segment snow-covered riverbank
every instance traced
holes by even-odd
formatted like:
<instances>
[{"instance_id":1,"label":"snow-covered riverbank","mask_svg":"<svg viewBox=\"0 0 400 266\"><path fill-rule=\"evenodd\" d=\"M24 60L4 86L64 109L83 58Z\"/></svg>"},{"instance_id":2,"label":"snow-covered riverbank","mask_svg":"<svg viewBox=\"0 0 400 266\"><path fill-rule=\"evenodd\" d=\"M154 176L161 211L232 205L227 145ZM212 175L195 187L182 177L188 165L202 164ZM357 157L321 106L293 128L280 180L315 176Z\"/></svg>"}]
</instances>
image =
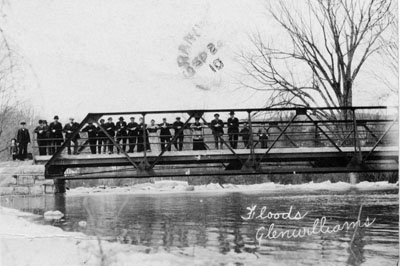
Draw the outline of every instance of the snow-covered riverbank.
<instances>
[{"instance_id":1,"label":"snow-covered riverbank","mask_svg":"<svg viewBox=\"0 0 400 266\"><path fill-rule=\"evenodd\" d=\"M249 262L253 265L265 265L266 260L259 260L255 254L230 252L226 254L222 254L204 248L196 247L172 250L168 252L160 248L123 244L101 240L97 238L78 233L66 232L56 227L36 224L27 220L34 215L15 210L1 207L0 212L1 217L0 224L1 248L1 255L0 266L43 266L95 265L130 265L167 265L205 265L209 266L216 265L239 265Z\"/></svg>"}]
</instances>

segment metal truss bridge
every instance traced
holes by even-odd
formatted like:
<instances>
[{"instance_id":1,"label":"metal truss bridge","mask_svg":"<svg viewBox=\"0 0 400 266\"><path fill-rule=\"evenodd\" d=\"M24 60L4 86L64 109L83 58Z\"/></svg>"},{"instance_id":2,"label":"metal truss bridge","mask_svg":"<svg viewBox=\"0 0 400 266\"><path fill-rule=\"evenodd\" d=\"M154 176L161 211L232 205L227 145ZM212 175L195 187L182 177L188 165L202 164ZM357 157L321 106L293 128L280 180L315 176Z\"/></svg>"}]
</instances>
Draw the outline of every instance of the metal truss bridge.
<instances>
[{"instance_id":1,"label":"metal truss bridge","mask_svg":"<svg viewBox=\"0 0 400 266\"><path fill-rule=\"evenodd\" d=\"M379 106L373 107L324 108L265 108L243 109L183 110L102 113L89 113L72 133L52 155L38 155L36 145L34 149L34 159L36 164L45 164L45 178L54 179L59 192L63 192L66 179L129 178L228 175L260 175L314 173L359 172L379 172L398 171L398 109ZM172 136L162 150L159 134L149 140L147 130L142 130L141 143L135 143L145 147L150 140L152 149L139 152L127 153L124 143L109 134L98 122L102 118L112 117L116 120L121 116L127 120L131 117L143 118L143 123L148 125L148 119L155 119L159 125L163 117L167 117L171 125L177 116L182 117L183 126L179 129L170 129ZM106 140L118 153L94 154L90 153L88 147L99 144L91 142L82 130L89 122L95 124ZM243 141L242 137L244 133L233 133L239 135L237 147L233 148L228 136L227 121L230 111L234 111L239 121L239 132L247 122L248 141ZM205 150L193 150L193 130L191 126L196 118L200 118ZM214 129L211 125L214 113L219 113L224 125L224 135L215 137L222 144L222 149L215 149ZM79 134L79 154L71 155L66 153L67 144ZM183 133L183 150L177 150L173 145ZM125 137L128 146L130 135ZM159 145L160 149L153 149L154 145ZM139 141L139 136L134 137Z\"/></svg>"}]
</instances>

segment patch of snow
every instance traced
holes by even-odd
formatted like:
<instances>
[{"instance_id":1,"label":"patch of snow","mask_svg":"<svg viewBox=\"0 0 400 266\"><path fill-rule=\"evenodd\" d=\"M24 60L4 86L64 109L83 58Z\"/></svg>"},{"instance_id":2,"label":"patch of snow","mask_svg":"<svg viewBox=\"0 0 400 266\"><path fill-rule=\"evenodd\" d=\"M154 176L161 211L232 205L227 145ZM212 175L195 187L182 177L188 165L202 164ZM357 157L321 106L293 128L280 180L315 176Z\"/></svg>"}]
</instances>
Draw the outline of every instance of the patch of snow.
<instances>
[{"instance_id":1,"label":"patch of snow","mask_svg":"<svg viewBox=\"0 0 400 266\"><path fill-rule=\"evenodd\" d=\"M269 182L260 184L244 185L225 184L221 185L216 183L212 183L205 185L190 186L186 181L163 180L165 181L157 181L153 183L145 183L122 187L86 188L82 187L71 189L68 193L68 195L72 195L108 193L124 194L129 193L139 194L142 193L183 193L187 192L191 193L222 192L241 192L245 193L258 192L282 192L289 191L293 192L310 191L332 191L341 192L353 190L365 191L386 190L398 189L398 184L392 184L386 181L378 182L363 182L356 184L351 184L344 182L339 182L333 183L329 181L318 183L313 182L293 185L291 184L286 185Z\"/></svg>"},{"instance_id":2,"label":"patch of snow","mask_svg":"<svg viewBox=\"0 0 400 266\"><path fill-rule=\"evenodd\" d=\"M64 215L61 211L55 210L57 211L46 211L44 214L44 218L47 220L56 220L60 219L65 216Z\"/></svg>"},{"instance_id":3,"label":"patch of snow","mask_svg":"<svg viewBox=\"0 0 400 266\"><path fill-rule=\"evenodd\" d=\"M86 227L87 226L87 222L85 221L79 221L78 224L80 227Z\"/></svg>"}]
</instances>

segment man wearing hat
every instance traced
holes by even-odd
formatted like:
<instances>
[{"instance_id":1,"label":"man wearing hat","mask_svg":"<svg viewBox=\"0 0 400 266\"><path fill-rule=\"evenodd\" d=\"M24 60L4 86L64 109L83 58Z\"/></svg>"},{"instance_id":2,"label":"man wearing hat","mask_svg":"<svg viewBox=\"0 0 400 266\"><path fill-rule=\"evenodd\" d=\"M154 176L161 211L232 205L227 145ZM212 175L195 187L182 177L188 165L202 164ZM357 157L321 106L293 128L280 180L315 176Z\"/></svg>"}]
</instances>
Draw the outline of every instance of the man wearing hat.
<instances>
[{"instance_id":1,"label":"man wearing hat","mask_svg":"<svg viewBox=\"0 0 400 266\"><path fill-rule=\"evenodd\" d=\"M148 128L146 124L143 122L145 122L143 117L140 117L139 120L138 126L137 145L137 152L144 152L145 150L150 152L151 150L149 139Z\"/></svg>"},{"instance_id":2,"label":"man wearing hat","mask_svg":"<svg viewBox=\"0 0 400 266\"><path fill-rule=\"evenodd\" d=\"M58 115L54 116L54 122L50 123L49 128L50 135L49 133L49 135L51 143L51 155L55 153L56 150L60 147L62 142L63 142L63 136L62 132L63 128L61 123L58 121L59 119Z\"/></svg>"},{"instance_id":3,"label":"man wearing hat","mask_svg":"<svg viewBox=\"0 0 400 266\"><path fill-rule=\"evenodd\" d=\"M98 150L98 154L101 154L102 146L103 148L103 152L105 155L106 151L107 137L103 131L99 128L102 127L104 130L105 128L105 121L104 119L100 119L100 124L98 128L97 129L97 140Z\"/></svg>"},{"instance_id":4,"label":"man wearing hat","mask_svg":"<svg viewBox=\"0 0 400 266\"><path fill-rule=\"evenodd\" d=\"M37 142L39 151L39 155L42 156L47 154L46 152L46 148L47 134L46 130L44 126L43 120L40 120L38 121L39 125L35 128L34 133L38 134L37 135Z\"/></svg>"},{"instance_id":5,"label":"man wearing hat","mask_svg":"<svg viewBox=\"0 0 400 266\"><path fill-rule=\"evenodd\" d=\"M219 145L218 145L220 142L220 149L223 149L223 142L222 137L224 133L223 129L224 125L223 121L219 119L219 114L217 113L215 114L214 115L214 120L211 121L211 128L214 136L215 146L217 150Z\"/></svg>"},{"instance_id":6,"label":"man wearing hat","mask_svg":"<svg viewBox=\"0 0 400 266\"><path fill-rule=\"evenodd\" d=\"M107 132L110 136L114 138L115 134L116 125L112 122L112 117L109 117L104 125L105 128ZM112 141L109 139L107 139L107 143L109 154L111 154L113 153L113 149L114 145Z\"/></svg>"},{"instance_id":7,"label":"man wearing hat","mask_svg":"<svg viewBox=\"0 0 400 266\"><path fill-rule=\"evenodd\" d=\"M128 153L133 153L136 145L138 134L138 125L135 121L135 117L130 117L130 121L127 125L127 129L128 133L127 132L129 147Z\"/></svg>"},{"instance_id":8,"label":"man wearing hat","mask_svg":"<svg viewBox=\"0 0 400 266\"><path fill-rule=\"evenodd\" d=\"M91 122L88 122L88 125L82 129L82 132L87 132L89 146L90 148L91 154L96 154L96 150L97 134L97 129L95 125Z\"/></svg>"},{"instance_id":9,"label":"man wearing hat","mask_svg":"<svg viewBox=\"0 0 400 266\"><path fill-rule=\"evenodd\" d=\"M23 121L19 124L21 124L21 128L18 130L17 135L17 142L19 146L19 159L22 160L26 159L27 157L27 146L30 142L30 136L29 131L25 128L25 124L27 124Z\"/></svg>"},{"instance_id":10,"label":"man wearing hat","mask_svg":"<svg viewBox=\"0 0 400 266\"><path fill-rule=\"evenodd\" d=\"M79 126L80 125L76 122L74 122L74 118L70 117L72 118L69 118L70 122L64 126L63 130L65 133L65 135L66 139L67 139L72 136L73 132L76 131ZM78 140L80 137L79 133L78 133L69 141L67 145L68 153L69 154L71 154L71 140L74 144L74 149L73 154L78 154Z\"/></svg>"},{"instance_id":11,"label":"man wearing hat","mask_svg":"<svg viewBox=\"0 0 400 266\"><path fill-rule=\"evenodd\" d=\"M250 130L248 126L248 123L245 122L242 129L240 130L240 134L242 138L245 150L246 149L248 148L250 143L249 142L251 135Z\"/></svg>"},{"instance_id":12,"label":"man wearing hat","mask_svg":"<svg viewBox=\"0 0 400 266\"><path fill-rule=\"evenodd\" d=\"M184 134L183 129L184 123L180 121L180 117L176 117L176 121L173 123L174 133L176 137L174 143L175 148L180 151L182 151L183 147Z\"/></svg>"},{"instance_id":13,"label":"man wearing hat","mask_svg":"<svg viewBox=\"0 0 400 266\"><path fill-rule=\"evenodd\" d=\"M172 137L170 130L171 125L168 123L166 118L163 118L163 123L162 123L158 125L160 129L160 133L161 149L163 151L165 151ZM169 146L167 151L171 151L171 146Z\"/></svg>"},{"instance_id":14,"label":"man wearing hat","mask_svg":"<svg viewBox=\"0 0 400 266\"><path fill-rule=\"evenodd\" d=\"M230 114L230 119L229 117L227 121L228 131L229 141L232 148L235 149L237 148L238 139L239 129L239 120L233 115L235 115L234 111L231 111Z\"/></svg>"},{"instance_id":15,"label":"man wearing hat","mask_svg":"<svg viewBox=\"0 0 400 266\"><path fill-rule=\"evenodd\" d=\"M47 120L42 120L43 124L43 128L45 133L45 140L46 154L49 155L51 154L51 143L52 145L50 138L50 133L49 126L47 122Z\"/></svg>"},{"instance_id":16,"label":"man wearing hat","mask_svg":"<svg viewBox=\"0 0 400 266\"><path fill-rule=\"evenodd\" d=\"M117 129L116 138L117 136L116 140L118 144L119 144L122 139L122 150L125 151L126 151L127 130L127 123L125 122L123 117L120 117L118 122L116 124L116 131ZM120 151L118 150L117 152L119 153Z\"/></svg>"}]
</instances>

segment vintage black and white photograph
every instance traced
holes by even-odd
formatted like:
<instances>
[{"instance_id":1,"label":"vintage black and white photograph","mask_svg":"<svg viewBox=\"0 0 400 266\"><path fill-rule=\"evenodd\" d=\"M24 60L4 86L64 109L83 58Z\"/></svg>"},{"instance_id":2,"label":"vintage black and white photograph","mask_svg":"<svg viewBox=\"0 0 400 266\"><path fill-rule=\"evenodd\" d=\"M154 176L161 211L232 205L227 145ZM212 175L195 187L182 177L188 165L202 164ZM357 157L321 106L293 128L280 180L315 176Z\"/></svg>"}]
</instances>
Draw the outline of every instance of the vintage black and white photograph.
<instances>
[{"instance_id":1,"label":"vintage black and white photograph","mask_svg":"<svg viewBox=\"0 0 400 266\"><path fill-rule=\"evenodd\" d=\"M191 265L202 266L300 266L321 265L344 266L399 266L399 9L397 0L203 0L195 1L173 0L85 0L0 0L0 266L159 266Z\"/></svg>"}]
</instances>

